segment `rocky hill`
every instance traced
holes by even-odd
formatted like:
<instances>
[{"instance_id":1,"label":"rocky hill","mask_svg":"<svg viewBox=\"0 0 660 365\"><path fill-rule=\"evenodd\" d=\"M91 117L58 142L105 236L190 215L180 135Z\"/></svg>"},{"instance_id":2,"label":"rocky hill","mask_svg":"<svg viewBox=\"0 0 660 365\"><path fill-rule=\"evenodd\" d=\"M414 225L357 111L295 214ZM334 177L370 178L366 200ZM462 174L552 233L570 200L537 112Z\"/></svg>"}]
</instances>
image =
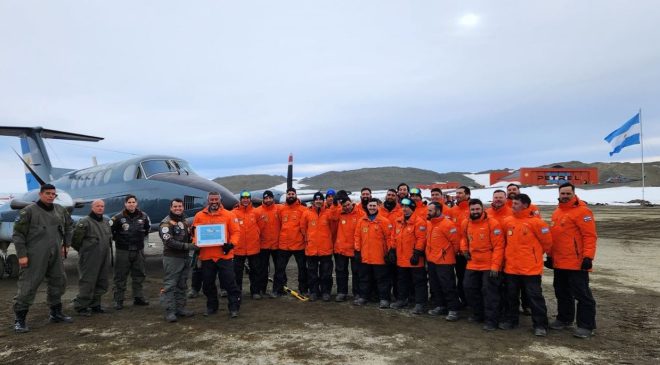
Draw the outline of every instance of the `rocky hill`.
<instances>
[{"instance_id":1,"label":"rocky hill","mask_svg":"<svg viewBox=\"0 0 660 365\"><path fill-rule=\"evenodd\" d=\"M253 190L267 189L286 182L286 178L283 176L259 174L255 174L253 175L238 175L216 178L212 180L228 188L231 192L237 193L244 189L252 191Z\"/></svg>"}]
</instances>

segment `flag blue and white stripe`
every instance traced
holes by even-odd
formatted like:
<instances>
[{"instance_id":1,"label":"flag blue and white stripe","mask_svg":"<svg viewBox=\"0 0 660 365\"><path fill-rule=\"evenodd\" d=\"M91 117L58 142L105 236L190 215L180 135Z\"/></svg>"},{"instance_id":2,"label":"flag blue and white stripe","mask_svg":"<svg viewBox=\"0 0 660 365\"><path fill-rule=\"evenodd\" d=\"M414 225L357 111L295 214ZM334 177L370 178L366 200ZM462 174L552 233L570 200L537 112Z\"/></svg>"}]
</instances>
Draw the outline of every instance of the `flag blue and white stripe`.
<instances>
[{"instance_id":1,"label":"flag blue and white stripe","mask_svg":"<svg viewBox=\"0 0 660 365\"><path fill-rule=\"evenodd\" d=\"M641 128L640 123L640 114L638 113L619 128L608 135L605 139L608 143L610 143L613 149L609 154L611 156L616 153L620 152L623 148L640 143Z\"/></svg>"}]
</instances>

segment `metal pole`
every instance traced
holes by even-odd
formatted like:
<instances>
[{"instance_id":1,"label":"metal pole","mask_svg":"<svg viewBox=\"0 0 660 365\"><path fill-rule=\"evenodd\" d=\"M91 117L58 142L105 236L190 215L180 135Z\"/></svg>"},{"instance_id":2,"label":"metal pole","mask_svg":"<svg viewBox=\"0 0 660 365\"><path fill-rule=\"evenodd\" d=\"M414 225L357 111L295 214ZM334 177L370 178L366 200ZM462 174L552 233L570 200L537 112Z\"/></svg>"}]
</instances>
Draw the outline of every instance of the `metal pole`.
<instances>
[{"instance_id":1,"label":"metal pole","mask_svg":"<svg viewBox=\"0 0 660 365\"><path fill-rule=\"evenodd\" d=\"M644 159L644 146L643 142L642 123L642 112L640 107L639 111L640 131L641 156L641 160L642 182L642 205L645 206L645 180Z\"/></svg>"}]
</instances>

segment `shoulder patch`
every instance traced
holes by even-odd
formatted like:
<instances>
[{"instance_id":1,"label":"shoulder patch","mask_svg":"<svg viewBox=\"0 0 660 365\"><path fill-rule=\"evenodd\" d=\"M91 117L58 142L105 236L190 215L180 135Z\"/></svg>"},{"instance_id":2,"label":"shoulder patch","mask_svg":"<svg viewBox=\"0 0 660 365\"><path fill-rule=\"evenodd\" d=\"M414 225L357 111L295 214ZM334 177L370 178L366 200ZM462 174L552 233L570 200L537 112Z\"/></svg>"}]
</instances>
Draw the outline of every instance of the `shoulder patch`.
<instances>
[{"instance_id":1,"label":"shoulder patch","mask_svg":"<svg viewBox=\"0 0 660 365\"><path fill-rule=\"evenodd\" d=\"M583 219L584 222L588 222L592 221L592 217L590 216L584 216Z\"/></svg>"},{"instance_id":2,"label":"shoulder patch","mask_svg":"<svg viewBox=\"0 0 660 365\"><path fill-rule=\"evenodd\" d=\"M493 232L494 235L499 235L501 234L501 230L499 229L494 229Z\"/></svg>"},{"instance_id":3,"label":"shoulder patch","mask_svg":"<svg viewBox=\"0 0 660 365\"><path fill-rule=\"evenodd\" d=\"M164 234L169 232L169 227L161 227L161 232Z\"/></svg>"},{"instance_id":4,"label":"shoulder patch","mask_svg":"<svg viewBox=\"0 0 660 365\"><path fill-rule=\"evenodd\" d=\"M452 228L448 231L452 234L453 234L457 232L457 229L456 228Z\"/></svg>"},{"instance_id":5,"label":"shoulder patch","mask_svg":"<svg viewBox=\"0 0 660 365\"><path fill-rule=\"evenodd\" d=\"M171 237L171 235L166 233L167 234L163 234L162 239L165 240L169 240Z\"/></svg>"},{"instance_id":6,"label":"shoulder patch","mask_svg":"<svg viewBox=\"0 0 660 365\"><path fill-rule=\"evenodd\" d=\"M541 230L541 232L542 234L546 234L550 232L550 229L548 227L544 227Z\"/></svg>"},{"instance_id":7,"label":"shoulder patch","mask_svg":"<svg viewBox=\"0 0 660 365\"><path fill-rule=\"evenodd\" d=\"M426 230L426 226L420 226L419 229L421 231L425 231Z\"/></svg>"}]
</instances>

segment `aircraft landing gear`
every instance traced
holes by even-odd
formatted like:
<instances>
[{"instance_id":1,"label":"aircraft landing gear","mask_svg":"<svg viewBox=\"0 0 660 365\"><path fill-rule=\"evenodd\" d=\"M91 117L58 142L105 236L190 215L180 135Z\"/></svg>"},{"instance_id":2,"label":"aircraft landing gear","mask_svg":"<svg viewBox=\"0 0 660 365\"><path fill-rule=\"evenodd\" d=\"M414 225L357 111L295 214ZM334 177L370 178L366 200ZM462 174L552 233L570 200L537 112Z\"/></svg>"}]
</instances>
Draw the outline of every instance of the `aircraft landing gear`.
<instances>
[{"instance_id":1,"label":"aircraft landing gear","mask_svg":"<svg viewBox=\"0 0 660 365\"><path fill-rule=\"evenodd\" d=\"M0 247L0 279L2 279L5 274L10 278L17 278L19 274L20 270L18 261L18 257L14 254L7 254L7 245L1 242L2 247Z\"/></svg>"}]
</instances>

